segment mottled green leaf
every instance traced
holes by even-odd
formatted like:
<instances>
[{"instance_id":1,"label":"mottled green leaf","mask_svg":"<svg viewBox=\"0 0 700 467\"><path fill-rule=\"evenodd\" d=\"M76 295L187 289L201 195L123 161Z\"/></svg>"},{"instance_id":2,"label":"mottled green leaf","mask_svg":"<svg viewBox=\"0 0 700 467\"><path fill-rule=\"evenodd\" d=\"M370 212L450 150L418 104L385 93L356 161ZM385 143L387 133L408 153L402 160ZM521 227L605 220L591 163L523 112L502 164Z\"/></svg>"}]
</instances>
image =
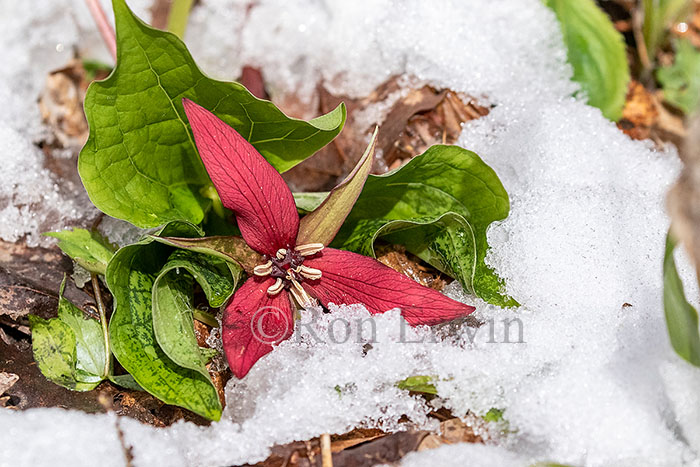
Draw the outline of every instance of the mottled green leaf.
<instances>
[{"instance_id":1,"label":"mottled green leaf","mask_svg":"<svg viewBox=\"0 0 700 467\"><path fill-rule=\"evenodd\" d=\"M568 60L574 71L573 80L579 83L587 96L589 105L599 108L605 117L615 121L621 118L629 83L630 76L623 36L617 31L609 18L596 4L594 0L545 0L546 4L555 12L559 21L567 51Z\"/></svg>"},{"instance_id":2,"label":"mottled green leaf","mask_svg":"<svg viewBox=\"0 0 700 467\"><path fill-rule=\"evenodd\" d=\"M96 232L77 228L73 230L67 230L56 232L50 232L43 234L59 239L58 246L67 255L88 271L99 274L104 274L107 266L113 255L116 248L107 241L103 236Z\"/></svg>"},{"instance_id":3,"label":"mottled green leaf","mask_svg":"<svg viewBox=\"0 0 700 467\"><path fill-rule=\"evenodd\" d=\"M361 192L373 165L376 136L378 131L378 126L372 136L368 146L353 170L341 183L334 188L319 206L301 219L297 239L297 244L302 245L310 243L321 243L325 245L330 244L341 227Z\"/></svg>"},{"instance_id":4,"label":"mottled green leaf","mask_svg":"<svg viewBox=\"0 0 700 467\"><path fill-rule=\"evenodd\" d=\"M419 375L417 376L410 376L401 381L396 384L399 389L428 394L437 395L438 393L435 385L432 383L436 377L425 375Z\"/></svg>"},{"instance_id":5,"label":"mottled green leaf","mask_svg":"<svg viewBox=\"0 0 700 467\"><path fill-rule=\"evenodd\" d=\"M682 282L677 271L673 254L675 247L675 241L670 232L667 237L663 268L664 276L664 307L667 326L672 346L683 359L696 366L700 366L700 333L698 325L698 315L696 310L686 299Z\"/></svg>"},{"instance_id":6,"label":"mottled green leaf","mask_svg":"<svg viewBox=\"0 0 700 467\"><path fill-rule=\"evenodd\" d=\"M70 327L76 339L76 370L79 374L78 379L84 382L94 382L99 383L106 375L106 366L105 343L101 325L98 320L85 317L83 312L68 300L61 296L59 302L58 318Z\"/></svg>"},{"instance_id":7,"label":"mottled green leaf","mask_svg":"<svg viewBox=\"0 0 700 467\"><path fill-rule=\"evenodd\" d=\"M121 387L128 389L134 390L143 391L143 389L134 379L132 375L126 374L121 375L110 375L109 380L113 383Z\"/></svg>"},{"instance_id":8,"label":"mottled green leaf","mask_svg":"<svg viewBox=\"0 0 700 467\"><path fill-rule=\"evenodd\" d=\"M488 302L503 306L518 305L515 301L501 294L503 283L484 261L488 249L486 231L491 223L506 218L509 211L509 200L506 192L494 171L474 153L458 146L434 146L399 169L381 176L370 175L358 200L332 245L373 256L373 243L380 236L392 242L406 244L408 250L459 280L462 286Z\"/></svg>"},{"instance_id":9,"label":"mottled green leaf","mask_svg":"<svg viewBox=\"0 0 700 467\"><path fill-rule=\"evenodd\" d=\"M208 378L209 374L205 366L207 359L200 350L193 327L193 278L199 283L212 307L220 307L230 298L242 272L240 268L217 257L200 254L185 250L176 250L170 256L168 262L164 265L154 283L153 290L153 327L158 342L161 348L169 358L182 367L193 369Z\"/></svg>"},{"instance_id":10,"label":"mottled green leaf","mask_svg":"<svg viewBox=\"0 0 700 467\"><path fill-rule=\"evenodd\" d=\"M475 288L478 282L485 279L476 277L477 273L478 259L476 253L476 238L474 230L470 223L462 216L453 212L449 212L419 228L401 230L387 236L387 241L404 245L414 254L433 266L458 280L468 294L478 295ZM496 280L492 287L481 287L484 289L501 288L494 276L490 276Z\"/></svg>"},{"instance_id":11,"label":"mottled green leaf","mask_svg":"<svg viewBox=\"0 0 700 467\"><path fill-rule=\"evenodd\" d=\"M120 363L142 388L166 403L181 406L210 419L219 420L221 413L221 405L216 391L209 378L198 372L178 365L165 354L157 342L153 327L152 300L154 282L172 252L172 247L156 242L150 237L140 242L124 247L117 252L108 267L106 277L107 283L114 297L114 309L110 323L110 333L113 352ZM164 235L197 236L202 234L193 226L180 223L168 224L160 233Z\"/></svg>"},{"instance_id":12,"label":"mottled green leaf","mask_svg":"<svg viewBox=\"0 0 700 467\"><path fill-rule=\"evenodd\" d=\"M689 39L682 39L675 42L676 53L674 63L670 65L657 70L657 77L663 88L664 100L681 110L686 114L696 111L700 102L700 50L696 49Z\"/></svg>"},{"instance_id":13,"label":"mottled green leaf","mask_svg":"<svg viewBox=\"0 0 700 467\"><path fill-rule=\"evenodd\" d=\"M78 391L85 391L93 389L102 381L106 367L105 344L100 323L94 319L86 318L81 310L63 296L65 278L59 292L58 317L47 320L34 316L30 316L34 357L41 372L46 378L66 388Z\"/></svg>"},{"instance_id":14,"label":"mottled green leaf","mask_svg":"<svg viewBox=\"0 0 700 467\"><path fill-rule=\"evenodd\" d=\"M111 216L126 220L140 227L153 227L173 220L202 221L207 200L199 194L211 183L197 154L181 101L186 97L209 109L249 140L278 171L287 170L315 152L334 138L343 126L346 114L343 104L328 114L308 122L289 118L271 103L255 98L241 84L210 79L200 71L182 41L173 34L151 28L133 15L123 0L114 0L117 41L117 66L106 80L91 84L85 99L85 109L91 133L79 157L79 172L91 199L98 208Z\"/></svg>"}]
</instances>

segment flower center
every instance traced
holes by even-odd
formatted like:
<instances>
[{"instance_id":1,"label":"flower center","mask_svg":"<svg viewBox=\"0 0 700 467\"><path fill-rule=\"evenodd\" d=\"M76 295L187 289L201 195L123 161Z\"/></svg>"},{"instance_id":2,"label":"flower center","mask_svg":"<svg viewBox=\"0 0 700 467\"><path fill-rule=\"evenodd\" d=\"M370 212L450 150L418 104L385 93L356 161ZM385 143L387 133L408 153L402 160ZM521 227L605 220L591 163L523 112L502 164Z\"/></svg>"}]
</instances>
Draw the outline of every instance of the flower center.
<instances>
[{"instance_id":1,"label":"flower center","mask_svg":"<svg viewBox=\"0 0 700 467\"><path fill-rule=\"evenodd\" d=\"M304 258L320 252L325 246L320 243L312 243L299 246L295 248L279 249L273 257L268 259L266 263L254 267L254 274L261 277L269 276L276 279L275 283L267 289L267 293L272 296L276 295L284 289L290 292L299 305L304 307L316 304L315 300L305 291L301 284L304 280L318 280L322 274L320 270L303 265Z\"/></svg>"}]
</instances>

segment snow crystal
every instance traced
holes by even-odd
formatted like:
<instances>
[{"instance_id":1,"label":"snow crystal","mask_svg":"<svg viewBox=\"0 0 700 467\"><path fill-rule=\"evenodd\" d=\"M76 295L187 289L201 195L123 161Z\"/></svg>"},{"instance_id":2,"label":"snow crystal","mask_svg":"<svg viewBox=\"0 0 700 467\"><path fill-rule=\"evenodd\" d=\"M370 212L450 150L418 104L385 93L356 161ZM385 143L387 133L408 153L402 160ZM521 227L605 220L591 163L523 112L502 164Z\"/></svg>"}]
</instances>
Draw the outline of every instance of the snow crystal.
<instances>
[{"instance_id":1,"label":"snow crystal","mask_svg":"<svg viewBox=\"0 0 700 467\"><path fill-rule=\"evenodd\" d=\"M205 0L194 9L186 37L202 67L213 75L232 78L245 63L260 66L273 94L300 93L310 101L320 78L332 91L361 97L394 74L479 97L494 105L487 117L466 123L459 144L480 154L498 172L512 199L511 217L491 229L488 261L507 282L507 291L523 306L507 311L477 301L477 317L485 323L481 328L453 327L448 338L442 330L408 329L395 311L375 318L377 342L354 339L316 342L312 334L327 334L337 318L349 320L352 333L367 316L362 306L343 307L328 315L305 311L304 319L317 319L258 363L244 380L227 384L227 407L222 421L203 428L184 422L159 430L122 419L126 442L133 447L135 465L155 465L165 454L172 465L217 465L261 461L269 452L269 446L360 426L379 426L391 430L405 428L398 420L405 414L413 426L432 428L428 404L395 387L397 380L416 374L435 375L440 397L430 404L451 408L456 415L502 408L510 431L493 446L451 446L408 456L404 465L524 465L531 460L547 460L578 465L698 465L700 445L698 370L678 359L669 344L663 315L661 269L667 220L663 200L680 167L674 152L656 152L648 143L631 141L597 111L571 95L575 91L555 17L537 0L489 0L432 2L383 0L344 2L301 0ZM51 411L46 414L46 425L74 416L61 427L78 438L91 416ZM18 149L31 147L31 137L3 120L0 127ZM34 8L30 15L17 13L25 23L51 30L46 14ZM691 297L698 294L686 260L681 262ZM367 123L384 118L381 105L363 116ZM446 293L473 304L454 284ZM101 427L113 426L113 420L101 416ZM29 64L20 64L18 73L28 73ZM36 119L29 114L27 124L36 127ZM0 96L14 94L1 86ZM21 436L30 421L16 429ZM427 342L401 342L403 337Z\"/></svg>"}]
</instances>

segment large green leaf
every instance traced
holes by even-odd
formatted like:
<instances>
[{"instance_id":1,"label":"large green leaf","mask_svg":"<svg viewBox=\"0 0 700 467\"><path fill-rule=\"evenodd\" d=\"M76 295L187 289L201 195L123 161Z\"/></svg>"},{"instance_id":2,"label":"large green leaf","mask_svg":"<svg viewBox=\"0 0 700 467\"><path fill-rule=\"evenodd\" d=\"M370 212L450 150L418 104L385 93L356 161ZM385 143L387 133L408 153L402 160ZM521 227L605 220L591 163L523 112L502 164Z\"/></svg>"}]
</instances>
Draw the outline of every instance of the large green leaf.
<instances>
[{"instance_id":1,"label":"large green leaf","mask_svg":"<svg viewBox=\"0 0 700 467\"><path fill-rule=\"evenodd\" d=\"M81 310L63 296L65 278L59 292L58 317L47 320L31 315L30 320L34 358L42 374L48 379L71 390L84 391L94 389L103 379L106 368L105 344L100 323L94 319L86 318Z\"/></svg>"},{"instance_id":2,"label":"large green leaf","mask_svg":"<svg viewBox=\"0 0 700 467\"><path fill-rule=\"evenodd\" d=\"M97 207L111 216L126 220L140 227L152 227L174 220L186 220L197 224L202 220L204 200L199 193L211 183L197 154L181 101L186 97L209 109L243 135L280 171L287 170L315 152L334 138L342 128L346 114L343 104L330 113L308 122L289 118L271 103L255 98L241 84L210 79L200 71L182 41L173 34L151 28L133 15L123 0L113 0L118 48L116 68L106 80L91 84L85 99L85 109L91 133L79 157L79 171L90 198Z\"/></svg>"},{"instance_id":3,"label":"large green leaf","mask_svg":"<svg viewBox=\"0 0 700 467\"><path fill-rule=\"evenodd\" d=\"M221 413L221 406L217 393L209 377L191 369L181 367L167 356L158 344L153 327L152 300L154 282L172 252L172 248L148 238L140 242L124 247L117 252L107 268L106 281L114 297L114 309L110 323L110 335L113 352L120 363L142 388L166 403L181 406L210 419L219 420ZM195 227L180 223L173 223L165 227L160 233L166 235L197 236L202 234Z\"/></svg>"},{"instance_id":4,"label":"large green leaf","mask_svg":"<svg viewBox=\"0 0 700 467\"><path fill-rule=\"evenodd\" d=\"M502 282L494 272L484 261L488 247L485 231L491 223L506 218L509 211L509 199L496 173L474 153L456 146L437 145L430 148L423 154L414 158L403 167L382 176L370 175L360 196L332 245L372 256L374 241L381 236L392 242L405 244L409 250L437 268L458 279L464 288L491 303L503 306L517 305L515 301L501 294ZM300 198L308 208L313 204L308 196Z\"/></svg>"},{"instance_id":5,"label":"large green leaf","mask_svg":"<svg viewBox=\"0 0 700 467\"><path fill-rule=\"evenodd\" d=\"M240 268L219 258L184 250L177 250L172 253L156 279L153 288L153 327L158 343L167 356L180 366L197 371L208 378L208 372L205 366L207 359L200 350L193 327L193 277L200 285L212 307L219 307L225 303L232 294L242 272Z\"/></svg>"},{"instance_id":6,"label":"large green leaf","mask_svg":"<svg viewBox=\"0 0 700 467\"><path fill-rule=\"evenodd\" d=\"M116 248L107 241L103 236L96 232L77 228L73 230L65 230L57 232L50 232L43 234L59 239L58 245L64 253L73 259L81 266L91 272L99 274L104 274L107 266L113 255Z\"/></svg>"},{"instance_id":7,"label":"large green leaf","mask_svg":"<svg viewBox=\"0 0 700 467\"><path fill-rule=\"evenodd\" d=\"M675 241L670 232L667 237L663 268L664 276L664 307L668 331L672 346L678 354L687 361L696 366L700 366L700 332L698 326L698 315L696 310L686 299L682 282L678 274L673 256L673 252L675 248Z\"/></svg>"},{"instance_id":8,"label":"large green leaf","mask_svg":"<svg viewBox=\"0 0 700 467\"><path fill-rule=\"evenodd\" d=\"M616 121L621 118L627 92L630 76L625 49L624 38L615 28L608 16L599 8L593 0L545 0L546 4L555 12L559 21L567 51L567 57L574 70L573 79L581 85L588 98L588 103L600 109L607 118Z\"/></svg>"},{"instance_id":9,"label":"large green leaf","mask_svg":"<svg viewBox=\"0 0 700 467\"><path fill-rule=\"evenodd\" d=\"M676 53L674 63L670 65L657 70L657 77L663 88L664 99L669 103L688 114L696 111L700 102L700 50L696 49L689 39L681 39L675 43Z\"/></svg>"}]
</instances>

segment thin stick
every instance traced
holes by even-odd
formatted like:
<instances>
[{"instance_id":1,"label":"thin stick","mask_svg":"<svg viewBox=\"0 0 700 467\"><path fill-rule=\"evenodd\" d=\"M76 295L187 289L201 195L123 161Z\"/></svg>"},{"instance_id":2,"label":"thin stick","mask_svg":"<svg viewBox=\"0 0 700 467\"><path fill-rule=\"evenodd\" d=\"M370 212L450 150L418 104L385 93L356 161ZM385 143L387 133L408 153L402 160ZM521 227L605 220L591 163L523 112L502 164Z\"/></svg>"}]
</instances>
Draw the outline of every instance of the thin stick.
<instances>
[{"instance_id":1,"label":"thin stick","mask_svg":"<svg viewBox=\"0 0 700 467\"><path fill-rule=\"evenodd\" d=\"M330 436L328 433L323 433L320 438L321 445L322 467L333 467Z\"/></svg>"},{"instance_id":2,"label":"thin stick","mask_svg":"<svg viewBox=\"0 0 700 467\"><path fill-rule=\"evenodd\" d=\"M102 377L105 378L109 376L111 369L111 352L109 335L108 324L100 287L98 276L94 273L90 275L99 314L105 345L105 366Z\"/></svg>"},{"instance_id":3,"label":"thin stick","mask_svg":"<svg viewBox=\"0 0 700 467\"><path fill-rule=\"evenodd\" d=\"M116 63L117 55L116 39L114 30L110 24L103 9L102 8L98 0L85 0L104 42Z\"/></svg>"}]
</instances>

